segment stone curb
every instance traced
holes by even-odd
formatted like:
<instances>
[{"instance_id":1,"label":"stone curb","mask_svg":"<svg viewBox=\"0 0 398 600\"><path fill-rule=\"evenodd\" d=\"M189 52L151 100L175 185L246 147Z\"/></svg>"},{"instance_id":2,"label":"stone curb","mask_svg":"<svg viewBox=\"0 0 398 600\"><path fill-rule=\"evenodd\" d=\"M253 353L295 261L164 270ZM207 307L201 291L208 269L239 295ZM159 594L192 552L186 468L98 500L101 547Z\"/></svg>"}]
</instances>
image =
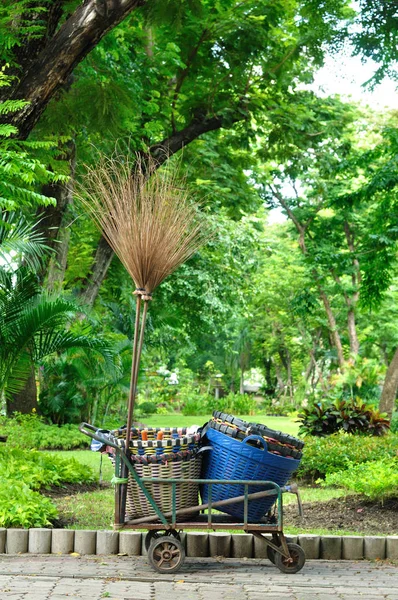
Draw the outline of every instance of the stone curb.
<instances>
[{"instance_id":1,"label":"stone curb","mask_svg":"<svg viewBox=\"0 0 398 600\"><path fill-rule=\"evenodd\" d=\"M120 554L132 556L145 555L145 533L128 530L123 531L103 530L99 531L89 530L63 530L39 528L25 529L10 529L0 528L0 554L20 554L24 553L45 554L67 554L74 552L83 555L103 555ZM320 536L308 534L301 534L297 536L286 535L287 541L297 543L304 549L307 559L340 560L355 560L398 559L398 536ZM223 556L227 558L267 558L266 545L250 534L231 534L227 532L188 532L180 535L188 557L202 557Z\"/></svg>"}]
</instances>

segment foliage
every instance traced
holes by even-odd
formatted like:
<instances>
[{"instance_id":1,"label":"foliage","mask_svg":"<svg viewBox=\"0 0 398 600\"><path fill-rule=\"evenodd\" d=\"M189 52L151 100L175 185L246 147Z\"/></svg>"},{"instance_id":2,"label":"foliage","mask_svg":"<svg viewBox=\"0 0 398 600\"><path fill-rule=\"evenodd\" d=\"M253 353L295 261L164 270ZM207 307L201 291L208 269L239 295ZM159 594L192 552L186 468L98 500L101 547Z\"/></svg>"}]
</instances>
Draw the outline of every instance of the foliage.
<instances>
[{"instance_id":1,"label":"foliage","mask_svg":"<svg viewBox=\"0 0 398 600\"><path fill-rule=\"evenodd\" d=\"M387 462L397 456L398 448L398 434L390 434L380 437L355 436L340 432L324 438L306 436L305 441L305 447L302 460L297 473L298 477L315 481L320 477L324 478L327 474L348 470L352 464L357 465L368 462L385 460Z\"/></svg>"},{"instance_id":2,"label":"foliage","mask_svg":"<svg viewBox=\"0 0 398 600\"><path fill-rule=\"evenodd\" d=\"M59 155L58 144L55 140L43 141L34 140L22 141L14 139L18 131L14 125L2 123L0 127L0 209L14 210L23 206L28 207L51 204L55 203L55 199L37 191L38 186L45 184L59 182L65 182L69 179L64 172L62 161L55 161L54 156ZM22 100L8 99L0 103L0 118L23 109L28 103ZM9 87L12 81L12 77L5 75L5 66L0 67L0 89ZM2 28L0 7L0 32ZM28 4L24 2L20 4Z\"/></svg>"},{"instance_id":3,"label":"foliage","mask_svg":"<svg viewBox=\"0 0 398 600\"><path fill-rule=\"evenodd\" d=\"M45 424L42 419L35 414L28 414L26 415L15 413L13 418L0 417L0 425L2 433L8 436L7 443L7 447L16 448L43 450L48 449L58 449L67 450L87 447L89 443L89 439L78 431L77 427L73 425L65 425L61 427Z\"/></svg>"},{"instance_id":4,"label":"foliage","mask_svg":"<svg viewBox=\"0 0 398 600\"><path fill-rule=\"evenodd\" d=\"M157 413L157 406L155 402L143 401L145 402L140 402L137 407L138 411L140 415L151 415Z\"/></svg>"},{"instance_id":5,"label":"foliage","mask_svg":"<svg viewBox=\"0 0 398 600\"><path fill-rule=\"evenodd\" d=\"M347 489L363 495L372 500L377 500L381 502L390 497L398 498L398 460L395 458L387 460L383 460L368 462L361 464L351 464L347 470L331 473L326 475L324 485L330 486L343 487Z\"/></svg>"},{"instance_id":6,"label":"foliage","mask_svg":"<svg viewBox=\"0 0 398 600\"><path fill-rule=\"evenodd\" d=\"M59 457L55 454L17 448L7 448L1 447L0 452L1 459L0 466L0 475L4 481L20 481L26 484L32 489L36 490L47 489L51 486L60 486L64 483L75 483L90 482L94 480L94 476L91 470L74 459L67 460Z\"/></svg>"},{"instance_id":7,"label":"foliage","mask_svg":"<svg viewBox=\"0 0 398 600\"><path fill-rule=\"evenodd\" d=\"M230 393L220 398L215 398L207 394L192 394L184 401L182 411L185 416L194 415L198 416L211 414L215 410L229 413L233 413L238 416L241 415L254 415L257 405L256 401L249 395L237 394Z\"/></svg>"},{"instance_id":8,"label":"foliage","mask_svg":"<svg viewBox=\"0 0 398 600\"><path fill-rule=\"evenodd\" d=\"M214 398L210 397L209 395L205 394L192 393L184 398L183 403L182 412L184 416L200 416L207 415L211 414L211 407L214 402Z\"/></svg>"},{"instance_id":9,"label":"foliage","mask_svg":"<svg viewBox=\"0 0 398 600\"><path fill-rule=\"evenodd\" d=\"M5 485L0 485L0 527L20 527L24 528L39 527L43 527L51 525L52 520L57 517L57 510L50 500L21 482L10 482Z\"/></svg>"},{"instance_id":10,"label":"foliage","mask_svg":"<svg viewBox=\"0 0 398 600\"><path fill-rule=\"evenodd\" d=\"M390 429L392 433L398 433L398 413L394 413L392 417L390 425Z\"/></svg>"},{"instance_id":11,"label":"foliage","mask_svg":"<svg viewBox=\"0 0 398 600\"><path fill-rule=\"evenodd\" d=\"M68 460L52 454L18 448L2 447L0 453L0 525L4 527L39 527L51 524L52 520L57 516L57 510L48 498L44 497L39 491L52 486L60 486L64 483L73 483L90 482L94 480L94 475L91 470L74 459Z\"/></svg>"},{"instance_id":12,"label":"foliage","mask_svg":"<svg viewBox=\"0 0 398 600\"><path fill-rule=\"evenodd\" d=\"M68 331L66 327L80 308L73 300L47 294L41 290L36 274L23 264L16 268L8 268L0 267L0 393L4 392L7 399L22 389L31 370L32 363L38 363L45 357L61 350L77 347L96 352L105 361L111 362L112 353L107 343L98 337L90 337L87 327L81 326L82 332L74 333L69 326Z\"/></svg>"},{"instance_id":13,"label":"foliage","mask_svg":"<svg viewBox=\"0 0 398 600\"><path fill-rule=\"evenodd\" d=\"M324 401L303 409L302 413L298 415L299 419L301 423L299 431L301 435L327 436L341 430L347 433L363 433L378 436L383 435L389 430L389 423L384 414L382 414L372 406L364 403L358 398L350 400L337 400L333 402Z\"/></svg>"}]
</instances>

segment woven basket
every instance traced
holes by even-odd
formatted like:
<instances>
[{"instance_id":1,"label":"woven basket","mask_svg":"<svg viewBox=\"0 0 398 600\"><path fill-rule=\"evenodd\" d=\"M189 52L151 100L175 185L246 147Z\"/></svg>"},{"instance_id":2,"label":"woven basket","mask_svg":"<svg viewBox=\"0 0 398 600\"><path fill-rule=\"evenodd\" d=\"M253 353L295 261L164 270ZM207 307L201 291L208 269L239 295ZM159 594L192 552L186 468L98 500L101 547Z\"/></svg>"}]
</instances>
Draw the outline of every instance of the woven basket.
<instances>
[{"instance_id":1,"label":"woven basket","mask_svg":"<svg viewBox=\"0 0 398 600\"><path fill-rule=\"evenodd\" d=\"M292 458L287 458L268 452L266 448L266 441L259 436L249 435L245 440L241 441L214 429L208 427L205 437L205 443L212 447L212 451L206 452L201 476L206 479L255 480L262 480L271 481L281 486L286 484L294 471L298 468L300 461ZM273 496L250 501L248 507L248 519L252 522L258 522L274 504L277 497ZM212 502L223 500L240 496L244 494L244 488L242 484L231 485L217 484L212 487ZM243 502L219 507L219 510L240 519L244 518L244 507ZM202 502L208 502L208 485L203 485L201 489ZM249 485L249 493L264 491L266 487ZM250 444L257 439L262 445L261 449Z\"/></svg>"},{"instance_id":2,"label":"woven basket","mask_svg":"<svg viewBox=\"0 0 398 600\"><path fill-rule=\"evenodd\" d=\"M139 477L187 479L187 483L178 484L176 488L176 510L198 505L198 496L199 486L192 484L190 480L199 478L201 470L201 455L196 452L190 452L185 459L145 464L136 462L132 464ZM154 515L155 513L141 489L130 472L128 476L126 510L126 517L130 519ZM144 483L146 488L162 512L168 512L172 510L172 486L168 484L152 483Z\"/></svg>"},{"instance_id":3,"label":"woven basket","mask_svg":"<svg viewBox=\"0 0 398 600\"><path fill-rule=\"evenodd\" d=\"M174 479L186 479L187 483L177 484L176 491L176 510L198 505L199 485L191 483L191 480L200 478L202 456L199 451L200 434L188 435L186 428L170 428L140 429L132 428L129 446L131 454L131 464L139 477ZM131 473L129 473L127 487L126 514L127 519L132 519L151 516L156 514L142 490L137 483ZM153 482L144 484L159 508L164 512L172 511L172 485ZM124 448L125 444L126 432L125 428L112 432L118 445ZM162 439L156 439L161 434Z\"/></svg>"}]
</instances>

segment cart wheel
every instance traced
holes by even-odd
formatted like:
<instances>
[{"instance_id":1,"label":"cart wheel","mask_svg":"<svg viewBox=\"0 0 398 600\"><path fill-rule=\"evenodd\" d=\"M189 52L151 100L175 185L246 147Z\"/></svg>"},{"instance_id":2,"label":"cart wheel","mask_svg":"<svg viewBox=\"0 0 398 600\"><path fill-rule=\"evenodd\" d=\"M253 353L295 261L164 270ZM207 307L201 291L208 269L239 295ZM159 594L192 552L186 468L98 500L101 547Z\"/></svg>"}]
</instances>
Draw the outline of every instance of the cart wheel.
<instances>
[{"instance_id":1,"label":"cart wheel","mask_svg":"<svg viewBox=\"0 0 398 600\"><path fill-rule=\"evenodd\" d=\"M145 547L146 551L148 551L151 543L154 540L164 536L173 536L179 540L180 541L181 539L179 533L175 530L158 531L156 530L149 530L146 535L145 540Z\"/></svg>"},{"instance_id":2,"label":"cart wheel","mask_svg":"<svg viewBox=\"0 0 398 600\"><path fill-rule=\"evenodd\" d=\"M275 564L280 571L284 573L291 574L297 573L301 570L305 563L305 554L302 548L298 545L294 543L288 543L287 546L290 554L290 558L286 558L278 552L275 552Z\"/></svg>"},{"instance_id":3,"label":"cart wheel","mask_svg":"<svg viewBox=\"0 0 398 600\"><path fill-rule=\"evenodd\" d=\"M153 540L148 551L148 557L151 565L158 573L176 573L181 567L185 558L185 551L180 541L172 536L163 536L154 540Z\"/></svg>"},{"instance_id":4,"label":"cart wheel","mask_svg":"<svg viewBox=\"0 0 398 600\"><path fill-rule=\"evenodd\" d=\"M270 561L274 564L275 564L275 555L276 553L274 549L267 545L267 556Z\"/></svg>"}]
</instances>

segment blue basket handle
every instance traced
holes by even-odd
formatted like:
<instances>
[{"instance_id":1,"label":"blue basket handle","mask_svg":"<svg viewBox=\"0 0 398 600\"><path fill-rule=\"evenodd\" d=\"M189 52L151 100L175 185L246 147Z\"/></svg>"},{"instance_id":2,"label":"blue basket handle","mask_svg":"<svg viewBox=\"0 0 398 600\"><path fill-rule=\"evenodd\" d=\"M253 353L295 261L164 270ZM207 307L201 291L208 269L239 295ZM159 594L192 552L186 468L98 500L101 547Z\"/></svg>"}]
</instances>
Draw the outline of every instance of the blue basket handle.
<instances>
[{"instance_id":1,"label":"blue basket handle","mask_svg":"<svg viewBox=\"0 0 398 600\"><path fill-rule=\"evenodd\" d=\"M265 451L268 451L268 447L267 443L264 438L258 435L249 435L241 442L244 443L245 443L251 440L253 440L257 442L261 442Z\"/></svg>"},{"instance_id":2,"label":"blue basket handle","mask_svg":"<svg viewBox=\"0 0 398 600\"><path fill-rule=\"evenodd\" d=\"M204 446L200 448L197 454L199 454L206 451L213 450L213 447L211 446Z\"/></svg>"}]
</instances>

